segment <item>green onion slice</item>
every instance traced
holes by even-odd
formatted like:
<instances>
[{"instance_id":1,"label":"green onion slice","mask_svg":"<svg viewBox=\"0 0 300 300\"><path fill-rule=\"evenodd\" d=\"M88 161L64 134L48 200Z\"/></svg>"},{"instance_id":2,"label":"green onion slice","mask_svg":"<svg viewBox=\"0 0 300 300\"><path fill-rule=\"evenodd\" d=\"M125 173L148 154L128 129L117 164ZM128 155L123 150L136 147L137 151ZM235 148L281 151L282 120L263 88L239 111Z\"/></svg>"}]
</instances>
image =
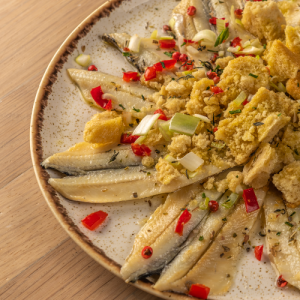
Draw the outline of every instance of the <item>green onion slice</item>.
<instances>
[{"instance_id":1,"label":"green onion slice","mask_svg":"<svg viewBox=\"0 0 300 300\"><path fill-rule=\"evenodd\" d=\"M239 195L235 193L232 193L229 197L229 198L221 205L227 209L229 209L235 204L239 197Z\"/></svg>"},{"instance_id":2,"label":"green onion slice","mask_svg":"<svg viewBox=\"0 0 300 300\"><path fill-rule=\"evenodd\" d=\"M210 123L209 117L208 119L206 116L205 116L198 114L193 114L195 115L193 116L198 118L202 121L207 122L205 123Z\"/></svg>"},{"instance_id":3,"label":"green onion slice","mask_svg":"<svg viewBox=\"0 0 300 300\"><path fill-rule=\"evenodd\" d=\"M215 41L214 47L216 47L221 44L229 37L229 29L227 28L225 28L220 34L217 38L216 43Z\"/></svg>"},{"instance_id":4,"label":"green onion slice","mask_svg":"<svg viewBox=\"0 0 300 300\"><path fill-rule=\"evenodd\" d=\"M158 120L158 126L159 130L163 137L166 141L170 142L172 137L173 137L173 132L169 130L170 124L170 120L166 121L162 120Z\"/></svg>"},{"instance_id":5,"label":"green onion slice","mask_svg":"<svg viewBox=\"0 0 300 300\"><path fill-rule=\"evenodd\" d=\"M194 134L197 127L199 123L199 118L197 118L193 116L187 115L180 113L176 113L172 118L170 121L170 125L169 129L172 131L183 134L191 136Z\"/></svg>"},{"instance_id":6,"label":"green onion slice","mask_svg":"<svg viewBox=\"0 0 300 300\"><path fill-rule=\"evenodd\" d=\"M207 196L204 201L200 203L199 208L203 210L207 210L208 209L208 205L210 200Z\"/></svg>"}]
</instances>

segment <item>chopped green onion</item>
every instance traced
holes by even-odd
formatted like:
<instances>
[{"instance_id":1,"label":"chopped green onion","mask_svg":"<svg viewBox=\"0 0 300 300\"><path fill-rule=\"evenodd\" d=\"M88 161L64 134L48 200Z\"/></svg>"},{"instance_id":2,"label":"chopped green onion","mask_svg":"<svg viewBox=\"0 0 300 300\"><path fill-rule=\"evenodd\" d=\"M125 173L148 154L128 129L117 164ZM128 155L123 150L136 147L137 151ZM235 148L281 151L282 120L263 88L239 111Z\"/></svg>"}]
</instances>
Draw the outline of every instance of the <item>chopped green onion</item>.
<instances>
[{"instance_id":1,"label":"chopped green onion","mask_svg":"<svg viewBox=\"0 0 300 300\"><path fill-rule=\"evenodd\" d=\"M202 46L213 47L217 37L216 38L216 34L212 31L207 29L199 31L195 36L194 35L193 41L197 42L201 41L201 44Z\"/></svg>"},{"instance_id":2,"label":"chopped green onion","mask_svg":"<svg viewBox=\"0 0 300 300\"><path fill-rule=\"evenodd\" d=\"M202 197L203 199L206 198L206 194L204 193L202 193Z\"/></svg>"},{"instance_id":3,"label":"chopped green onion","mask_svg":"<svg viewBox=\"0 0 300 300\"><path fill-rule=\"evenodd\" d=\"M140 45L141 39L137 34L134 34L130 39L130 41L128 47L131 51L135 52L139 52Z\"/></svg>"},{"instance_id":4,"label":"chopped green onion","mask_svg":"<svg viewBox=\"0 0 300 300\"><path fill-rule=\"evenodd\" d=\"M187 173L189 177L189 178L193 178L200 172L196 171L192 172L188 170L187 169Z\"/></svg>"},{"instance_id":5,"label":"chopped green onion","mask_svg":"<svg viewBox=\"0 0 300 300\"><path fill-rule=\"evenodd\" d=\"M145 98L142 94L141 96L143 100L144 102L145 100Z\"/></svg>"},{"instance_id":6,"label":"chopped green onion","mask_svg":"<svg viewBox=\"0 0 300 300\"><path fill-rule=\"evenodd\" d=\"M125 57L128 57L132 55L128 52L124 52L121 54Z\"/></svg>"},{"instance_id":7,"label":"chopped green onion","mask_svg":"<svg viewBox=\"0 0 300 300\"><path fill-rule=\"evenodd\" d=\"M216 148L221 149L225 147L225 144L221 143L212 142L211 145L211 146Z\"/></svg>"},{"instance_id":8,"label":"chopped green onion","mask_svg":"<svg viewBox=\"0 0 300 300\"><path fill-rule=\"evenodd\" d=\"M169 154L167 154L164 158L164 160L168 161L169 163L175 167L179 166L180 165L179 161L178 161L173 157Z\"/></svg>"},{"instance_id":9,"label":"chopped green onion","mask_svg":"<svg viewBox=\"0 0 300 300\"><path fill-rule=\"evenodd\" d=\"M210 120L205 116L198 114L194 114L194 117L198 118L202 121L207 122L205 123L210 123Z\"/></svg>"},{"instance_id":10,"label":"chopped green onion","mask_svg":"<svg viewBox=\"0 0 300 300\"><path fill-rule=\"evenodd\" d=\"M190 71L183 71L182 73L186 76L193 73L191 72L193 71L188 70Z\"/></svg>"},{"instance_id":11,"label":"chopped green onion","mask_svg":"<svg viewBox=\"0 0 300 300\"><path fill-rule=\"evenodd\" d=\"M133 143L138 144L142 144L146 137L146 134L145 136L141 136Z\"/></svg>"},{"instance_id":12,"label":"chopped green onion","mask_svg":"<svg viewBox=\"0 0 300 300\"><path fill-rule=\"evenodd\" d=\"M283 83L280 82L278 85L279 90L282 92L286 93L286 88L283 84Z\"/></svg>"},{"instance_id":13,"label":"chopped green onion","mask_svg":"<svg viewBox=\"0 0 300 300\"><path fill-rule=\"evenodd\" d=\"M92 62L91 61L90 55L81 54L75 58L76 63L83 67L85 67L90 66L88 65Z\"/></svg>"},{"instance_id":14,"label":"chopped green onion","mask_svg":"<svg viewBox=\"0 0 300 300\"><path fill-rule=\"evenodd\" d=\"M186 43L185 41L182 45L181 43L181 47L184 47L182 46L186 45Z\"/></svg>"},{"instance_id":15,"label":"chopped green onion","mask_svg":"<svg viewBox=\"0 0 300 300\"><path fill-rule=\"evenodd\" d=\"M166 68L164 62L160 61L162 62L160 62L163 68Z\"/></svg>"},{"instance_id":16,"label":"chopped green onion","mask_svg":"<svg viewBox=\"0 0 300 300\"><path fill-rule=\"evenodd\" d=\"M235 20L235 21L238 25L243 26L242 22L240 21L242 20L236 19Z\"/></svg>"},{"instance_id":17,"label":"chopped green onion","mask_svg":"<svg viewBox=\"0 0 300 300\"><path fill-rule=\"evenodd\" d=\"M229 197L229 198L221 205L227 209L229 209L235 204L239 197L239 195L235 193L232 193Z\"/></svg>"},{"instance_id":18,"label":"chopped green onion","mask_svg":"<svg viewBox=\"0 0 300 300\"><path fill-rule=\"evenodd\" d=\"M279 236L280 236L281 232L277 232L276 235Z\"/></svg>"},{"instance_id":19,"label":"chopped green onion","mask_svg":"<svg viewBox=\"0 0 300 300\"><path fill-rule=\"evenodd\" d=\"M216 47L221 44L229 37L229 29L227 28L223 30L217 38L215 43L214 46L215 47Z\"/></svg>"},{"instance_id":20,"label":"chopped green onion","mask_svg":"<svg viewBox=\"0 0 300 300\"><path fill-rule=\"evenodd\" d=\"M204 201L200 203L199 208L203 210L207 210L208 209L208 205L210 200L207 196Z\"/></svg>"},{"instance_id":21,"label":"chopped green onion","mask_svg":"<svg viewBox=\"0 0 300 300\"><path fill-rule=\"evenodd\" d=\"M192 172L196 170L199 167L204 164L204 160L194 153L192 152L190 152L187 154L182 158L179 161L183 167Z\"/></svg>"},{"instance_id":22,"label":"chopped green onion","mask_svg":"<svg viewBox=\"0 0 300 300\"><path fill-rule=\"evenodd\" d=\"M260 58L259 54L258 56L257 54L255 58L259 60Z\"/></svg>"},{"instance_id":23,"label":"chopped green onion","mask_svg":"<svg viewBox=\"0 0 300 300\"><path fill-rule=\"evenodd\" d=\"M199 241L203 241L204 239L203 235L202 237L201 235L199 238Z\"/></svg>"},{"instance_id":24,"label":"chopped green onion","mask_svg":"<svg viewBox=\"0 0 300 300\"><path fill-rule=\"evenodd\" d=\"M242 104L247 98L247 97L246 93L242 91L238 96L233 102L236 106L238 106Z\"/></svg>"},{"instance_id":25,"label":"chopped green onion","mask_svg":"<svg viewBox=\"0 0 300 300\"><path fill-rule=\"evenodd\" d=\"M254 78L258 78L258 75L255 75L251 73L249 73L249 77L250 76Z\"/></svg>"},{"instance_id":26,"label":"chopped green onion","mask_svg":"<svg viewBox=\"0 0 300 300\"><path fill-rule=\"evenodd\" d=\"M239 110L229 111L230 115L231 114L241 113L241 109L237 109Z\"/></svg>"},{"instance_id":27,"label":"chopped green onion","mask_svg":"<svg viewBox=\"0 0 300 300\"><path fill-rule=\"evenodd\" d=\"M286 222L284 223L290 227L294 227L294 225L289 222Z\"/></svg>"},{"instance_id":28,"label":"chopped green onion","mask_svg":"<svg viewBox=\"0 0 300 300\"><path fill-rule=\"evenodd\" d=\"M180 113L176 113L172 118L170 122L170 126L169 129L175 132L188 135L191 136L193 135L199 123L199 118L198 118Z\"/></svg>"},{"instance_id":29,"label":"chopped green onion","mask_svg":"<svg viewBox=\"0 0 300 300\"><path fill-rule=\"evenodd\" d=\"M166 121L162 120L158 120L158 126L159 130L163 137L166 141L170 142L173 135L173 132L169 130L170 124L170 120Z\"/></svg>"},{"instance_id":30,"label":"chopped green onion","mask_svg":"<svg viewBox=\"0 0 300 300\"><path fill-rule=\"evenodd\" d=\"M217 33L219 34L226 28L225 23L226 23L225 20L221 19L217 19L216 22Z\"/></svg>"},{"instance_id":31,"label":"chopped green onion","mask_svg":"<svg viewBox=\"0 0 300 300\"><path fill-rule=\"evenodd\" d=\"M120 107L124 110L125 110L125 107L121 104L119 104Z\"/></svg>"},{"instance_id":32,"label":"chopped green onion","mask_svg":"<svg viewBox=\"0 0 300 300\"><path fill-rule=\"evenodd\" d=\"M136 109L134 106L132 109L137 112L140 112L140 109Z\"/></svg>"},{"instance_id":33,"label":"chopped green onion","mask_svg":"<svg viewBox=\"0 0 300 300\"><path fill-rule=\"evenodd\" d=\"M149 131L153 126L155 122L156 122L160 115L161 114L155 114L153 115L148 115L143 118L140 123L135 129L132 135L137 135L142 136L147 135Z\"/></svg>"}]
</instances>

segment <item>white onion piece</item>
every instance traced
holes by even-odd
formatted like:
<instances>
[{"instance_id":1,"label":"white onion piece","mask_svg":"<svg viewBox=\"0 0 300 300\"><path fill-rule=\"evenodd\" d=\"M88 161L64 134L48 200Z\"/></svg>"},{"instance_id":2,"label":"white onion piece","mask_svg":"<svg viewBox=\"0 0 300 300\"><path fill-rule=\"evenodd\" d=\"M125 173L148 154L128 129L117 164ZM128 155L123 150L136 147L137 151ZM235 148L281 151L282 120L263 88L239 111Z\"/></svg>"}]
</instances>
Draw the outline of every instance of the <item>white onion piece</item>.
<instances>
[{"instance_id":1,"label":"white onion piece","mask_svg":"<svg viewBox=\"0 0 300 300\"><path fill-rule=\"evenodd\" d=\"M129 45L128 48L133 52L139 52L140 45L141 39L137 34L134 34L130 39Z\"/></svg>"},{"instance_id":2,"label":"white onion piece","mask_svg":"<svg viewBox=\"0 0 300 300\"><path fill-rule=\"evenodd\" d=\"M218 53L220 57L224 57L225 53L224 51L219 51Z\"/></svg>"},{"instance_id":3,"label":"white onion piece","mask_svg":"<svg viewBox=\"0 0 300 300\"><path fill-rule=\"evenodd\" d=\"M102 95L102 99L110 100L115 101L117 101L117 98L111 94L107 93L106 93Z\"/></svg>"},{"instance_id":4,"label":"white onion piece","mask_svg":"<svg viewBox=\"0 0 300 300\"><path fill-rule=\"evenodd\" d=\"M204 43L209 43L214 44L217 38L216 34L212 31L207 29L200 31L194 36L193 41L198 42L201 40L202 41L201 45L204 41Z\"/></svg>"},{"instance_id":5,"label":"white onion piece","mask_svg":"<svg viewBox=\"0 0 300 300\"><path fill-rule=\"evenodd\" d=\"M203 121L207 123L211 123L210 122L209 118L208 118L205 116L198 114L194 114L194 117L196 117Z\"/></svg>"},{"instance_id":6,"label":"white onion piece","mask_svg":"<svg viewBox=\"0 0 300 300\"><path fill-rule=\"evenodd\" d=\"M184 167L188 170L192 172L196 170L199 167L204 164L204 160L194 153L192 152L190 152L187 154L181 159L179 161L183 166Z\"/></svg>"},{"instance_id":7,"label":"white onion piece","mask_svg":"<svg viewBox=\"0 0 300 300\"><path fill-rule=\"evenodd\" d=\"M81 54L75 58L76 63L80 65L81 66L85 67L89 66L89 65L91 61L90 55Z\"/></svg>"},{"instance_id":8,"label":"white onion piece","mask_svg":"<svg viewBox=\"0 0 300 300\"><path fill-rule=\"evenodd\" d=\"M136 128L133 133L133 135L138 135L142 136L147 135L149 131L153 126L155 122L156 122L160 115L161 114L156 114L154 115L148 115L144 117Z\"/></svg>"}]
</instances>

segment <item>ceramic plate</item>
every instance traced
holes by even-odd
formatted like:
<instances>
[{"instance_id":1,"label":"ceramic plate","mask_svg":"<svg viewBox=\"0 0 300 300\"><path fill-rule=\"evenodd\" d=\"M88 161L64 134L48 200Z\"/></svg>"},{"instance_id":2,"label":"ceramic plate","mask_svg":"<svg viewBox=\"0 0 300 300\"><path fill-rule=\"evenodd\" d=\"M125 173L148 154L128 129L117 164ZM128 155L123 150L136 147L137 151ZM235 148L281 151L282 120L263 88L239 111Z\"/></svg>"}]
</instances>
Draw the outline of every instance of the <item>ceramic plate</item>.
<instances>
[{"instance_id":1,"label":"ceramic plate","mask_svg":"<svg viewBox=\"0 0 300 300\"><path fill-rule=\"evenodd\" d=\"M34 104L31 123L31 151L34 168L39 185L50 208L60 223L77 244L98 262L119 277L119 271L131 249L135 235L139 230L143 219L150 216L157 206L161 204L165 197L161 196L141 200L110 204L97 204L81 203L67 200L55 192L47 182L50 177L59 176L53 171L44 171L39 164L46 158L55 153L64 151L76 143L83 141L83 131L85 123L97 112L84 104L78 91L67 76L66 69L71 68L81 68L74 61L75 57L83 52L91 55L93 63L101 71L121 77L123 68L127 70L134 70L118 51L103 43L99 37L104 33L125 32L142 36L149 36L154 29L168 23L172 9L179 3L174 0L154 0L150 1L140 0L127 1L113 0L104 4L84 20L70 35L58 50L49 65L40 84ZM296 289L290 288L282 290L275 287L276 274L273 270L267 257L263 257L262 262L256 261L252 249L249 253L243 251L235 284L227 294L214 299L299 299L300 293ZM105 210L110 217L101 229L92 232L83 227L80 222L86 215L98 210ZM192 299L189 297L172 293L163 293L153 290L150 283L146 281L137 281L135 286L164 299ZM253 245L263 244L263 239L257 234L256 240L251 241Z\"/></svg>"}]
</instances>

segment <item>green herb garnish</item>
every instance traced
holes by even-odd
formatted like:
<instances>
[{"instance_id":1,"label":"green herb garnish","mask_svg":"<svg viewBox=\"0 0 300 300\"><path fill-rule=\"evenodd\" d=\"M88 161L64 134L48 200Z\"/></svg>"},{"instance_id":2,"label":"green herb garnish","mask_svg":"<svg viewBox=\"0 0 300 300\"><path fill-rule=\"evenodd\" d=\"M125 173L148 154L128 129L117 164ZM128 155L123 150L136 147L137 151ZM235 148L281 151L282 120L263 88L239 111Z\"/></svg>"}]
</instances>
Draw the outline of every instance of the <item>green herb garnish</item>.
<instances>
[{"instance_id":1,"label":"green herb garnish","mask_svg":"<svg viewBox=\"0 0 300 300\"><path fill-rule=\"evenodd\" d=\"M165 63L161 61L162 62L160 62L163 68L167 68L165 67Z\"/></svg>"},{"instance_id":2,"label":"green herb garnish","mask_svg":"<svg viewBox=\"0 0 300 300\"><path fill-rule=\"evenodd\" d=\"M202 198L206 198L206 194L204 193L202 193Z\"/></svg>"},{"instance_id":3,"label":"green herb garnish","mask_svg":"<svg viewBox=\"0 0 300 300\"><path fill-rule=\"evenodd\" d=\"M289 222L286 222L284 223L290 227L294 227L294 225Z\"/></svg>"},{"instance_id":4,"label":"green herb garnish","mask_svg":"<svg viewBox=\"0 0 300 300\"><path fill-rule=\"evenodd\" d=\"M228 112L231 114L241 113L241 109L236 109L238 110L230 111Z\"/></svg>"},{"instance_id":5,"label":"green herb garnish","mask_svg":"<svg viewBox=\"0 0 300 300\"><path fill-rule=\"evenodd\" d=\"M137 112L140 112L140 109L136 109L134 106L132 109Z\"/></svg>"},{"instance_id":6,"label":"green herb garnish","mask_svg":"<svg viewBox=\"0 0 300 300\"><path fill-rule=\"evenodd\" d=\"M216 41L214 47L216 47L221 44L229 37L229 30L230 29L226 28L224 29L223 29L219 36L218 36Z\"/></svg>"},{"instance_id":7,"label":"green herb garnish","mask_svg":"<svg viewBox=\"0 0 300 300\"><path fill-rule=\"evenodd\" d=\"M199 238L199 241L203 241L204 239L203 235L202 237L201 235Z\"/></svg>"},{"instance_id":8,"label":"green herb garnish","mask_svg":"<svg viewBox=\"0 0 300 300\"><path fill-rule=\"evenodd\" d=\"M258 75L255 75L251 73L249 73L249 77L250 76L254 78L258 78Z\"/></svg>"},{"instance_id":9,"label":"green herb garnish","mask_svg":"<svg viewBox=\"0 0 300 300\"><path fill-rule=\"evenodd\" d=\"M128 52L123 52L122 55L126 57L128 57L132 55Z\"/></svg>"},{"instance_id":10,"label":"green herb garnish","mask_svg":"<svg viewBox=\"0 0 300 300\"><path fill-rule=\"evenodd\" d=\"M118 156L119 152L116 152L114 149L114 153L110 159L109 163L113 162L116 158Z\"/></svg>"},{"instance_id":11,"label":"green herb garnish","mask_svg":"<svg viewBox=\"0 0 300 300\"><path fill-rule=\"evenodd\" d=\"M164 54L171 58L172 58L172 56L173 52L164 52Z\"/></svg>"},{"instance_id":12,"label":"green herb garnish","mask_svg":"<svg viewBox=\"0 0 300 300\"><path fill-rule=\"evenodd\" d=\"M141 96L143 100L144 102L145 100L145 98L142 94Z\"/></svg>"},{"instance_id":13,"label":"green herb garnish","mask_svg":"<svg viewBox=\"0 0 300 300\"><path fill-rule=\"evenodd\" d=\"M280 236L281 232L277 232L276 235L279 236Z\"/></svg>"},{"instance_id":14,"label":"green herb garnish","mask_svg":"<svg viewBox=\"0 0 300 300\"><path fill-rule=\"evenodd\" d=\"M291 217L296 214L295 210L290 216Z\"/></svg>"},{"instance_id":15,"label":"green herb garnish","mask_svg":"<svg viewBox=\"0 0 300 300\"><path fill-rule=\"evenodd\" d=\"M124 110L125 110L125 107L121 104L119 104L120 107Z\"/></svg>"},{"instance_id":16,"label":"green herb garnish","mask_svg":"<svg viewBox=\"0 0 300 300\"><path fill-rule=\"evenodd\" d=\"M234 238L238 236L237 235L236 233L233 233L233 236Z\"/></svg>"},{"instance_id":17,"label":"green herb garnish","mask_svg":"<svg viewBox=\"0 0 300 300\"><path fill-rule=\"evenodd\" d=\"M186 46L186 42L185 42L181 45L182 48L185 44Z\"/></svg>"}]
</instances>

